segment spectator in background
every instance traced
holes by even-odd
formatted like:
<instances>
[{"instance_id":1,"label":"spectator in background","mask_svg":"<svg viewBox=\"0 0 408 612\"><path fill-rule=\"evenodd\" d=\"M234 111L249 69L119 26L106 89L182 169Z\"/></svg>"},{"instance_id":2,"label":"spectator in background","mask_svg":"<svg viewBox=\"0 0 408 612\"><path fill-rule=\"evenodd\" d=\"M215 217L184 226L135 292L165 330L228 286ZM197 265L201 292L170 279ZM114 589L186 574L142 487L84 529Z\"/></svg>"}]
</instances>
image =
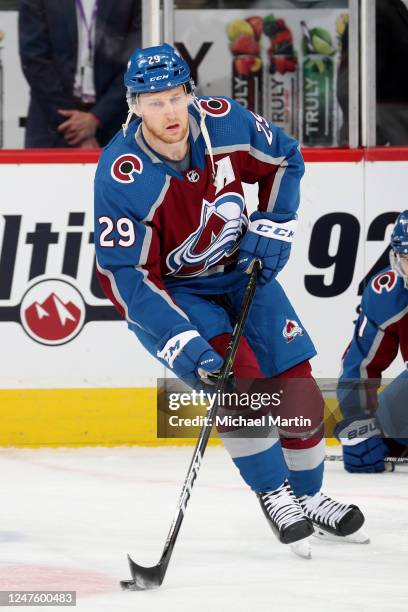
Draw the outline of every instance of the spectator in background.
<instances>
[{"instance_id":1,"label":"spectator in background","mask_svg":"<svg viewBox=\"0 0 408 612\"><path fill-rule=\"evenodd\" d=\"M406 76L406 69L408 58L408 0L376 0L376 39L377 49L376 53L377 93L377 145L408 145L408 80Z\"/></svg>"},{"instance_id":2,"label":"spectator in background","mask_svg":"<svg viewBox=\"0 0 408 612\"><path fill-rule=\"evenodd\" d=\"M19 44L23 71L31 89L25 141L25 147L69 147L94 148L105 145L120 127L127 112L123 76L131 50L141 44L141 0L21 0L19 16Z\"/></svg>"}]
</instances>

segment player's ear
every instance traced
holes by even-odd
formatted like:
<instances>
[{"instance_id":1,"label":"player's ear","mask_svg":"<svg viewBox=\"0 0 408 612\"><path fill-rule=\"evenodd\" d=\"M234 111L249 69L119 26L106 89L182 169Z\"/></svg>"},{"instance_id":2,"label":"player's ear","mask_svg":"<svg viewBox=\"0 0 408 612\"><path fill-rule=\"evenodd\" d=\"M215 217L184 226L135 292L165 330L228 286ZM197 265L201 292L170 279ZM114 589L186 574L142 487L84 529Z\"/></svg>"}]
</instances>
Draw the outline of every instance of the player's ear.
<instances>
[{"instance_id":1,"label":"player's ear","mask_svg":"<svg viewBox=\"0 0 408 612\"><path fill-rule=\"evenodd\" d=\"M137 100L135 103L131 105L131 110L137 117L141 118L142 114L140 109L140 105Z\"/></svg>"},{"instance_id":2,"label":"player's ear","mask_svg":"<svg viewBox=\"0 0 408 612\"><path fill-rule=\"evenodd\" d=\"M138 98L139 97L135 94L128 94L126 98L128 105L129 111L139 117L141 117L140 106Z\"/></svg>"}]
</instances>

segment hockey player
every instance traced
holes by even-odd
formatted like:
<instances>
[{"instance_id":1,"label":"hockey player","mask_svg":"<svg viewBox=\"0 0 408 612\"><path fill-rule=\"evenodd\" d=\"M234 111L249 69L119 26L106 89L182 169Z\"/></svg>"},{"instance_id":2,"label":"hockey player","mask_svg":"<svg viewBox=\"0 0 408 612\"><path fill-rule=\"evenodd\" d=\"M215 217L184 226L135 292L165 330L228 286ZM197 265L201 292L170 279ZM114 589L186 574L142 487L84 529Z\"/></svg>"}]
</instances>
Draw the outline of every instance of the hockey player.
<instances>
[{"instance_id":1,"label":"hockey player","mask_svg":"<svg viewBox=\"0 0 408 612\"><path fill-rule=\"evenodd\" d=\"M390 267L375 275L364 290L359 318L356 323L353 339L343 358L343 370L339 382L338 395L344 420L337 426L336 433L343 445L343 459L345 469L350 472L381 472L385 470L384 457L408 455L408 321L408 209L398 216L391 238ZM377 398L383 372L395 359L400 349L406 368Z\"/></svg>"},{"instance_id":2,"label":"hockey player","mask_svg":"<svg viewBox=\"0 0 408 612\"><path fill-rule=\"evenodd\" d=\"M252 114L227 97L196 97L188 65L169 44L133 51L125 77L129 114L122 133L118 133L102 153L95 178L95 238L98 274L104 291L126 319L129 327L148 351L183 380L206 381L221 368L230 333L255 259L262 261L259 284L234 365L234 375L239 378L297 377L308 381L308 404L321 407L322 397L311 375L309 359L315 355L314 346L276 278L288 259L295 230L300 181L305 168L297 142L258 115ZM308 538L315 525L339 538L356 532L365 520L357 506L340 503L321 493L325 445L320 432L305 439L276 437L243 439L232 432L222 432L224 443L246 483L255 491L265 514L281 542L290 544ZM248 220L241 181L259 185L259 208Z\"/></svg>"}]
</instances>

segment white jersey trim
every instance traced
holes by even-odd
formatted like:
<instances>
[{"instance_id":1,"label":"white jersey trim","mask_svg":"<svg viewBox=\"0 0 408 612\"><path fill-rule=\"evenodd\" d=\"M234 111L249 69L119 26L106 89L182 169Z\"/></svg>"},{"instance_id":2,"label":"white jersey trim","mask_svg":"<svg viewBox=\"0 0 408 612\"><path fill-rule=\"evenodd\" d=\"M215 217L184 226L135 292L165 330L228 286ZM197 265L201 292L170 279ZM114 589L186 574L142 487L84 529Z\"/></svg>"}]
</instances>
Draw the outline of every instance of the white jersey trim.
<instances>
[{"instance_id":1,"label":"white jersey trim","mask_svg":"<svg viewBox=\"0 0 408 612\"><path fill-rule=\"evenodd\" d=\"M148 272L144 269L139 269L136 265L135 267L136 271L139 272L143 275L143 281L148 287L151 291L155 293L159 296L174 310L185 319L189 322L189 318L173 301L167 291L158 288L153 282L148 279Z\"/></svg>"},{"instance_id":2,"label":"white jersey trim","mask_svg":"<svg viewBox=\"0 0 408 612\"><path fill-rule=\"evenodd\" d=\"M127 303L123 299L121 295L117 286L116 281L113 274L110 270L102 268L99 264L96 257L96 265L99 272L108 278L111 286L112 292L117 302L120 304L124 311L126 320L131 323L136 325L142 329L144 328L136 321L132 319L129 315Z\"/></svg>"}]
</instances>

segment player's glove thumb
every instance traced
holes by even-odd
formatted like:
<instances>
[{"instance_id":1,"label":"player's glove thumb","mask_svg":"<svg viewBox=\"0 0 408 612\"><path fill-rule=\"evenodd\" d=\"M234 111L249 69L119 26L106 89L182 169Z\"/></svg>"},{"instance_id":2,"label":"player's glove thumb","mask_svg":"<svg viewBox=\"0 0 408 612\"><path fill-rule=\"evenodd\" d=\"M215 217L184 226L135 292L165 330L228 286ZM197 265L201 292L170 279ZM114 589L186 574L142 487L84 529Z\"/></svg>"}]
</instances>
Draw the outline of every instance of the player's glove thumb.
<instances>
[{"instance_id":1,"label":"player's glove thumb","mask_svg":"<svg viewBox=\"0 0 408 612\"><path fill-rule=\"evenodd\" d=\"M363 472L368 473L384 472L385 468L384 459L388 451L387 447L382 438L382 432L378 425L377 420L373 417L369 418L362 416L348 418L340 422L335 429L335 434L343 446L343 460L346 471L353 473Z\"/></svg>"}]
</instances>

